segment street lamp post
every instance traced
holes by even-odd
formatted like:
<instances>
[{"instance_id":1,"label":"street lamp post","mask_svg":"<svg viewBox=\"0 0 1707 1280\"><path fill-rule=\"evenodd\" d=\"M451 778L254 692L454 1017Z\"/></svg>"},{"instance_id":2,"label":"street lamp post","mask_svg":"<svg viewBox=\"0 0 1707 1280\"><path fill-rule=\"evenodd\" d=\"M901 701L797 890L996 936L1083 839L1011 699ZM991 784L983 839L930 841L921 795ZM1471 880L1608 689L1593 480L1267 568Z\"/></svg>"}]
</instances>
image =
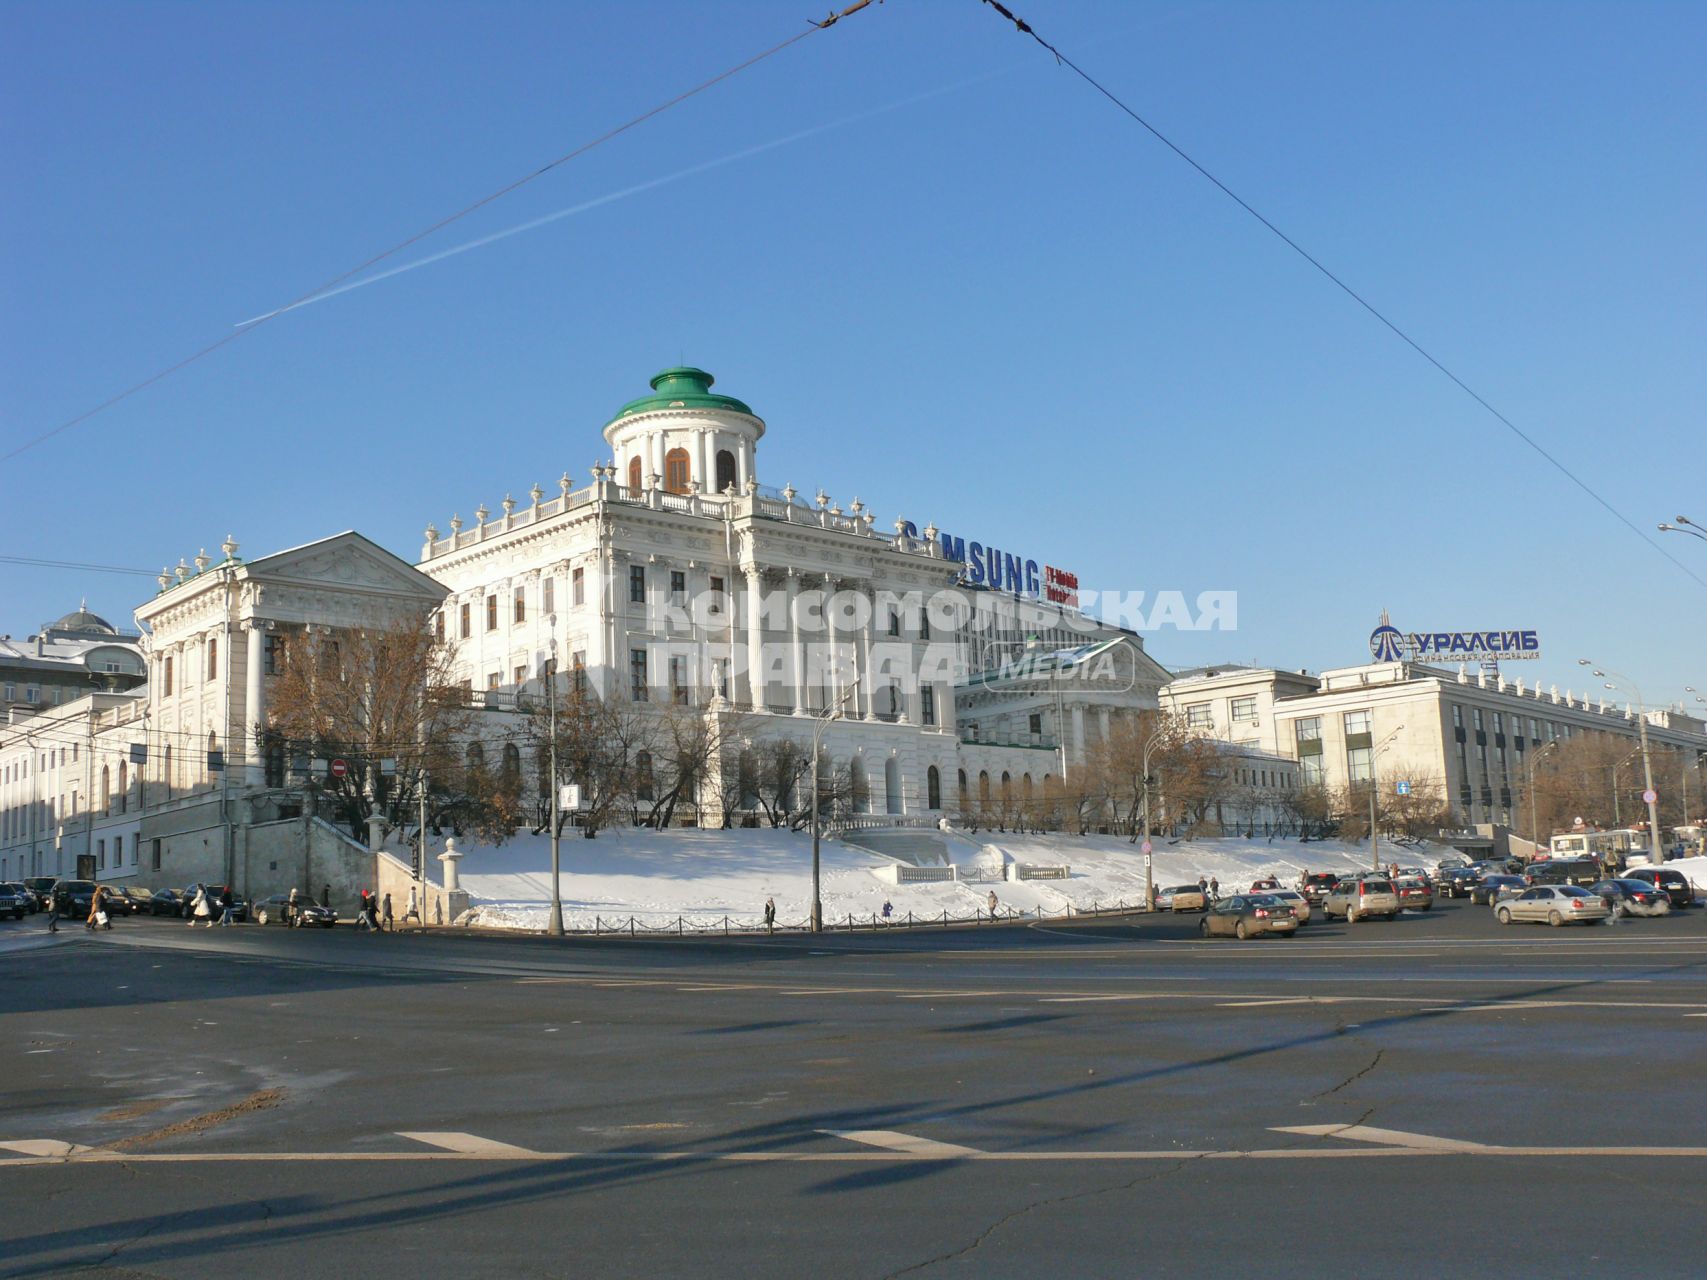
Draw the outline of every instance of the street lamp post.
<instances>
[{"instance_id":1,"label":"street lamp post","mask_svg":"<svg viewBox=\"0 0 1707 1280\"><path fill-rule=\"evenodd\" d=\"M551 905L547 933L553 937L565 936L560 889L560 823L558 762L555 705L555 689L557 678L557 640L554 633L550 640L551 659L547 682L549 752L550 800ZM552 614L550 619L551 629L555 631L556 615Z\"/></svg>"},{"instance_id":2,"label":"street lamp post","mask_svg":"<svg viewBox=\"0 0 1707 1280\"><path fill-rule=\"evenodd\" d=\"M1159 729L1146 740L1142 749L1143 823L1143 834L1146 881L1146 908L1152 908L1155 901L1151 852L1151 821L1150 798L1151 775L1149 762L1151 750L1166 734L1166 729Z\"/></svg>"},{"instance_id":3,"label":"street lamp post","mask_svg":"<svg viewBox=\"0 0 1707 1280\"><path fill-rule=\"evenodd\" d=\"M1654 788L1645 702L1635 682L1617 672L1594 668L1589 659L1579 659L1579 665L1590 666L1593 675L1604 679L1610 675L1626 682L1635 696L1638 713L1639 743L1644 766L1645 794L1649 819L1650 861L1656 865L1664 861L1664 857L1657 808L1657 793ZM1609 680L1604 687L1617 690L1620 686Z\"/></svg>"},{"instance_id":4,"label":"street lamp post","mask_svg":"<svg viewBox=\"0 0 1707 1280\"><path fill-rule=\"evenodd\" d=\"M1378 841L1376 798L1378 783L1378 758L1380 751L1390 744L1405 727L1402 723L1384 737L1382 741L1371 749L1370 766L1371 771L1369 791L1372 870L1380 872Z\"/></svg>"},{"instance_id":5,"label":"street lamp post","mask_svg":"<svg viewBox=\"0 0 1707 1280\"><path fill-rule=\"evenodd\" d=\"M1707 531L1684 515L1678 515L1675 519L1677 524L1661 523L1657 526L1660 531L1673 532L1688 534L1700 540L1707 541Z\"/></svg>"},{"instance_id":6,"label":"street lamp post","mask_svg":"<svg viewBox=\"0 0 1707 1280\"><path fill-rule=\"evenodd\" d=\"M1541 756L1558 745L1556 740L1546 744L1538 750L1530 752L1528 775L1528 784L1532 822L1531 838L1536 854L1540 851L1537 805L1535 790L1535 770Z\"/></svg>"},{"instance_id":7,"label":"street lamp post","mask_svg":"<svg viewBox=\"0 0 1707 1280\"><path fill-rule=\"evenodd\" d=\"M811 760L812 897L810 913L810 932L822 933L819 760L823 733L830 723L841 716L843 709L857 687L851 684L831 707L816 717L813 738Z\"/></svg>"}]
</instances>

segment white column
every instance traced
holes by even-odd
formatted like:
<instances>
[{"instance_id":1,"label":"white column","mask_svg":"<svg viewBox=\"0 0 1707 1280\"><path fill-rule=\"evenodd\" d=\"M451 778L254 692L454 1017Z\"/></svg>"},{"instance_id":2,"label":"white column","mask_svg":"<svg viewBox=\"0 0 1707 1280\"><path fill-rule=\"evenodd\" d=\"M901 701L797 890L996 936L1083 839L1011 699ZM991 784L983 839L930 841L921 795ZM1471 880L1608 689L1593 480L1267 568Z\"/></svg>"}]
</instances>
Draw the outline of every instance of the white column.
<instances>
[{"instance_id":1,"label":"white column","mask_svg":"<svg viewBox=\"0 0 1707 1280\"><path fill-rule=\"evenodd\" d=\"M835 582L832 575L825 574L823 586L824 596L822 615L824 620L827 661L825 674L826 696L825 708L834 708L840 695L837 683L839 676L839 653L837 639L836 621L830 605L835 592Z\"/></svg>"},{"instance_id":2,"label":"white column","mask_svg":"<svg viewBox=\"0 0 1707 1280\"><path fill-rule=\"evenodd\" d=\"M734 452L736 461L737 478L737 487L744 494L750 472L748 453L751 446L738 444Z\"/></svg>"},{"instance_id":3,"label":"white column","mask_svg":"<svg viewBox=\"0 0 1707 1280\"><path fill-rule=\"evenodd\" d=\"M872 631L876 624L874 605L863 583L859 589L861 597L872 607L868 609L868 617L864 625L858 627L858 659L859 667L858 678L863 687L863 698L864 702L863 717L868 720L876 718L876 697L875 680L872 668Z\"/></svg>"},{"instance_id":4,"label":"white column","mask_svg":"<svg viewBox=\"0 0 1707 1280\"><path fill-rule=\"evenodd\" d=\"M747 590L746 614L747 622L747 658L750 704L756 710L765 707L766 687L763 662L762 611L762 575L757 565L745 567Z\"/></svg>"},{"instance_id":5,"label":"white column","mask_svg":"<svg viewBox=\"0 0 1707 1280\"><path fill-rule=\"evenodd\" d=\"M791 697L795 715L805 715L809 706L806 687L807 671L800 629L799 610L799 574L792 567L787 574L787 603L790 633L791 665Z\"/></svg>"},{"instance_id":6,"label":"white column","mask_svg":"<svg viewBox=\"0 0 1707 1280\"><path fill-rule=\"evenodd\" d=\"M250 619L247 640L246 692L243 722L246 728L243 750L245 763L244 780L246 785L260 787L265 785L264 759L259 736L265 725L264 642L265 636L264 623ZM225 749L232 754L229 742Z\"/></svg>"},{"instance_id":7,"label":"white column","mask_svg":"<svg viewBox=\"0 0 1707 1280\"><path fill-rule=\"evenodd\" d=\"M1105 706L1098 709L1099 729L1102 741L1106 743L1109 739L1111 724L1111 709Z\"/></svg>"},{"instance_id":8,"label":"white column","mask_svg":"<svg viewBox=\"0 0 1707 1280\"><path fill-rule=\"evenodd\" d=\"M715 493L715 457L714 432L702 431L699 436L700 450L700 476L703 493Z\"/></svg>"},{"instance_id":9,"label":"white column","mask_svg":"<svg viewBox=\"0 0 1707 1280\"><path fill-rule=\"evenodd\" d=\"M1085 757L1084 747L1085 741L1084 710L1083 704L1074 704L1071 709L1072 738L1066 753L1069 759L1082 763Z\"/></svg>"}]
</instances>

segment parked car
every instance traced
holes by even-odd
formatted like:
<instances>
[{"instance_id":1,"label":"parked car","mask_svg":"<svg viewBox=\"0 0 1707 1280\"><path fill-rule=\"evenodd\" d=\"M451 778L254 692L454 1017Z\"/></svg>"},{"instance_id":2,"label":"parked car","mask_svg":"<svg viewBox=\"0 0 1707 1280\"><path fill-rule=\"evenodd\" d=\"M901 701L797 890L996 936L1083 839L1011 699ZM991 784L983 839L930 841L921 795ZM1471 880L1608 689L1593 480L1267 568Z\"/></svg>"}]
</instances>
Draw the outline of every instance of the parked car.
<instances>
[{"instance_id":1,"label":"parked car","mask_svg":"<svg viewBox=\"0 0 1707 1280\"><path fill-rule=\"evenodd\" d=\"M1492 905L1501 899L1519 896L1528 885L1522 877L1508 874L1496 874L1484 877L1471 888L1470 895L1471 902L1475 905Z\"/></svg>"},{"instance_id":2,"label":"parked car","mask_svg":"<svg viewBox=\"0 0 1707 1280\"><path fill-rule=\"evenodd\" d=\"M1448 870L1440 888L1441 896L1451 898L1470 896L1476 884L1480 882L1484 874L1480 868L1472 865L1462 865Z\"/></svg>"},{"instance_id":3,"label":"parked car","mask_svg":"<svg viewBox=\"0 0 1707 1280\"><path fill-rule=\"evenodd\" d=\"M1585 888L1605 878L1599 863L1588 859L1555 859L1530 864L1525 874L1526 881L1531 885L1571 885Z\"/></svg>"},{"instance_id":4,"label":"parked car","mask_svg":"<svg viewBox=\"0 0 1707 1280\"><path fill-rule=\"evenodd\" d=\"M1232 936L1242 940L1265 933L1288 937L1296 932L1298 921L1291 905L1269 894L1231 895L1213 904L1201 921L1200 928L1203 937Z\"/></svg>"},{"instance_id":5,"label":"parked car","mask_svg":"<svg viewBox=\"0 0 1707 1280\"><path fill-rule=\"evenodd\" d=\"M1373 874L1346 878L1337 883L1323 903L1324 917L1340 916L1349 923L1375 916L1383 916L1390 920L1396 918L1401 909L1399 898L1391 881Z\"/></svg>"},{"instance_id":6,"label":"parked car","mask_svg":"<svg viewBox=\"0 0 1707 1280\"><path fill-rule=\"evenodd\" d=\"M1204 911L1207 906L1206 895L1197 884L1187 884L1159 890L1158 895L1158 909L1176 911Z\"/></svg>"},{"instance_id":7,"label":"parked car","mask_svg":"<svg viewBox=\"0 0 1707 1280\"><path fill-rule=\"evenodd\" d=\"M1306 896L1296 891L1282 889L1271 892L1269 895L1292 906L1300 928L1311 923L1314 912L1312 905Z\"/></svg>"},{"instance_id":8,"label":"parked car","mask_svg":"<svg viewBox=\"0 0 1707 1280\"><path fill-rule=\"evenodd\" d=\"M148 911L147 904L151 896L148 890L125 885L110 885L106 901L109 915L135 915Z\"/></svg>"},{"instance_id":9,"label":"parked car","mask_svg":"<svg viewBox=\"0 0 1707 1280\"><path fill-rule=\"evenodd\" d=\"M21 920L30 909L25 903L31 896L21 883L0 882L0 917L10 916L13 920Z\"/></svg>"},{"instance_id":10,"label":"parked car","mask_svg":"<svg viewBox=\"0 0 1707 1280\"><path fill-rule=\"evenodd\" d=\"M1498 902L1495 907L1496 919L1503 925L1519 922L1546 923L1557 928L1567 923L1602 923L1611 917L1610 909L1600 896L1576 885L1539 885L1530 887L1517 897Z\"/></svg>"},{"instance_id":11,"label":"parked car","mask_svg":"<svg viewBox=\"0 0 1707 1280\"><path fill-rule=\"evenodd\" d=\"M21 882L7 882L15 890L22 901L26 914L32 914L39 912L43 905L41 901L33 891L28 888L26 884Z\"/></svg>"},{"instance_id":12,"label":"parked car","mask_svg":"<svg viewBox=\"0 0 1707 1280\"><path fill-rule=\"evenodd\" d=\"M299 926L316 925L328 928L333 927L337 921L336 912L300 895L296 911ZM262 925L287 923L286 919L289 900L289 894L277 894L254 904L256 922Z\"/></svg>"},{"instance_id":13,"label":"parked car","mask_svg":"<svg viewBox=\"0 0 1707 1280\"><path fill-rule=\"evenodd\" d=\"M92 898L97 886L93 881L66 879L60 879L54 883L53 896L60 916L75 919L84 919L90 914Z\"/></svg>"},{"instance_id":14,"label":"parked car","mask_svg":"<svg viewBox=\"0 0 1707 1280\"><path fill-rule=\"evenodd\" d=\"M1520 875L1524 873L1526 864L1519 858L1505 858L1503 859L1487 859L1479 860L1473 864L1483 875L1492 874L1516 874Z\"/></svg>"},{"instance_id":15,"label":"parked car","mask_svg":"<svg viewBox=\"0 0 1707 1280\"><path fill-rule=\"evenodd\" d=\"M1337 882L1343 877L1345 873L1331 872L1309 874L1300 882L1300 892L1312 905L1319 906Z\"/></svg>"},{"instance_id":16,"label":"parked car","mask_svg":"<svg viewBox=\"0 0 1707 1280\"><path fill-rule=\"evenodd\" d=\"M149 914L156 916L182 917L185 913L181 896L177 891L169 889L154 890L149 902Z\"/></svg>"},{"instance_id":17,"label":"parked car","mask_svg":"<svg viewBox=\"0 0 1707 1280\"><path fill-rule=\"evenodd\" d=\"M1673 908L1687 908L1693 905L1694 897L1693 889L1688 879L1680 872L1665 867L1643 866L1627 870L1621 878L1645 881L1665 891Z\"/></svg>"},{"instance_id":18,"label":"parked car","mask_svg":"<svg viewBox=\"0 0 1707 1280\"><path fill-rule=\"evenodd\" d=\"M1670 914L1671 904L1667 893L1647 880L1624 878L1603 880L1591 887L1591 891L1600 896L1609 906L1614 916L1637 915L1641 917Z\"/></svg>"},{"instance_id":19,"label":"parked car","mask_svg":"<svg viewBox=\"0 0 1707 1280\"><path fill-rule=\"evenodd\" d=\"M25 888L34 894L37 902L38 910L46 910L54 886L57 882L57 877L27 877L22 882Z\"/></svg>"},{"instance_id":20,"label":"parked car","mask_svg":"<svg viewBox=\"0 0 1707 1280\"><path fill-rule=\"evenodd\" d=\"M1279 880L1272 876L1265 876L1257 879L1250 886L1250 893L1270 893L1281 888Z\"/></svg>"},{"instance_id":21,"label":"parked car","mask_svg":"<svg viewBox=\"0 0 1707 1280\"><path fill-rule=\"evenodd\" d=\"M1393 883L1403 909L1426 911L1431 910L1434 900L1434 894L1432 886L1426 878L1420 875L1402 875Z\"/></svg>"}]
</instances>

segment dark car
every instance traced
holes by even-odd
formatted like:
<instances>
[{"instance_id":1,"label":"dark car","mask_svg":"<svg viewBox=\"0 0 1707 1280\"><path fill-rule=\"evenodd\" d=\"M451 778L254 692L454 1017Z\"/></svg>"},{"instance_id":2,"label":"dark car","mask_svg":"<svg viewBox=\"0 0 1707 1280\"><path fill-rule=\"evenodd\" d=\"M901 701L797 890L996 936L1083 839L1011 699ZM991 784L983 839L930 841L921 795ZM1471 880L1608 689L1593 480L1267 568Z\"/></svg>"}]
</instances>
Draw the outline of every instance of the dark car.
<instances>
[{"instance_id":1,"label":"dark car","mask_svg":"<svg viewBox=\"0 0 1707 1280\"><path fill-rule=\"evenodd\" d=\"M1477 866L1463 865L1447 869L1439 887L1440 896L1447 898L1456 898L1470 895L1483 876L1483 871Z\"/></svg>"},{"instance_id":2,"label":"dark car","mask_svg":"<svg viewBox=\"0 0 1707 1280\"><path fill-rule=\"evenodd\" d=\"M130 886L110 886L105 902L110 915L135 915L146 911L149 895L147 890L134 888Z\"/></svg>"},{"instance_id":3,"label":"dark car","mask_svg":"<svg viewBox=\"0 0 1707 1280\"><path fill-rule=\"evenodd\" d=\"M1547 885L1553 886L1568 885L1587 887L1604 879L1600 865L1592 859L1550 859L1546 861L1531 863L1525 874L1525 880L1530 886Z\"/></svg>"},{"instance_id":4,"label":"dark car","mask_svg":"<svg viewBox=\"0 0 1707 1280\"><path fill-rule=\"evenodd\" d=\"M97 887L93 881L61 879L55 882L52 893L59 915L63 917L78 919L85 918L90 914L92 898Z\"/></svg>"},{"instance_id":5,"label":"dark car","mask_svg":"<svg viewBox=\"0 0 1707 1280\"><path fill-rule=\"evenodd\" d=\"M1634 915L1645 916L1668 914L1672 908L1669 896L1664 889L1642 879L1614 878L1599 882L1591 887L1591 891L1603 898L1616 916Z\"/></svg>"},{"instance_id":6,"label":"dark car","mask_svg":"<svg viewBox=\"0 0 1707 1280\"><path fill-rule=\"evenodd\" d=\"M1299 890L1312 906L1319 906L1341 877L1343 873L1331 872L1313 873L1303 879Z\"/></svg>"},{"instance_id":7,"label":"dark car","mask_svg":"<svg viewBox=\"0 0 1707 1280\"><path fill-rule=\"evenodd\" d=\"M34 914L41 910L44 905L36 893L29 888L26 884L21 882L7 882L22 900L25 912L29 914Z\"/></svg>"},{"instance_id":8,"label":"dark car","mask_svg":"<svg viewBox=\"0 0 1707 1280\"><path fill-rule=\"evenodd\" d=\"M1506 874L1487 875L1473 885L1470 891L1471 902L1475 905L1492 905L1502 896L1514 896L1521 893L1527 886L1526 881L1520 876Z\"/></svg>"},{"instance_id":9,"label":"dark car","mask_svg":"<svg viewBox=\"0 0 1707 1280\"><path fill-rule=\"evenodd\" d=\"M337 921L336 912L300 895L295 911L297 928L315 925L327 928L333 927ZM285 924L289 902L289 894L278 894L255 903L255 918L259 924Z\"/></svg>"},{"instance_id":10,"label":"dark car","mask_svg":"<svg viewBox=\"0 0 1707 1280\"><path fill-rule=\"evenodd\" d=\"M1688 879L1678 871L1663 867L1644 866L1627 870L1621 879L1643 881L1654 885L1665 892L1674 908L1687 908L1693 905L1694 897L1693 889Z\"/></svg>"},{"instance_id":11,"label":"dark car","mask_svg":"<svg viewBox=\"0 0 1707 1280\"><path fill-rule=\"evenodd\" d=\"M180 917L185 914L181 896L177 891L169 889L155 890L149 901L148 910L150 915Z\"/></svg>"},{"instance_id":12,"label":"dark car","mask_svg":"<svg viewBox=\"0 0 1707 1280\"><path fill-rule=\"evenodd\" d=\"M10 882L0 882L0 917L9 916L13 919L21 919L30 909L26 900L33 900L31 895L21 884Z\"/></svg>"},{"instance_id":13,"label":"dark car","mask_svg":"<svg viewBox=\"0 0 1707 1280\"><path fill-rule=\"evenodd\" d=\"M33 877L25 878L22 882L25 888L35 896L39 910L46 910L50 896L54 886L57 882L57 877Z\"/></svg>"}]
</instances>

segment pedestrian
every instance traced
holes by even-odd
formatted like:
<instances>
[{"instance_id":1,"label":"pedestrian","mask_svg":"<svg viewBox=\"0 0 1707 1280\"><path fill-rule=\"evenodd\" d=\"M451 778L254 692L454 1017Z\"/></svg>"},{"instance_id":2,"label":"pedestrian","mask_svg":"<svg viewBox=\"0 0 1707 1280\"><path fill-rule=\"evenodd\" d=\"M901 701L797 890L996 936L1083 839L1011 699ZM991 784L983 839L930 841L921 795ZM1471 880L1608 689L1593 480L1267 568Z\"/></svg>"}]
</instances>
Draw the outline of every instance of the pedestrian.
<instances>
[{"instance_id":1,"label":"pedestrian","mask_svg":"<svg viewBox=\"0 0 1707 1280\"><path fill-rule=\"evenodd\" d=\"M383 922L385 931L394 931L394 923L392 901L388 890L383 897Z\"/></svg>"},{"instance_id":2,"label":"pedestrian","mask_svg":"<svg viewBox=\"0 0 1707 1280\"><path fill-rule=\"evenodd\" d=\"M47 932L54 933L59 932L57 922L61 913L62 899L60 890L56 884L47 894Z\"/></svg>"},{"instance_id":3,"label":"pedestrian","mask_svg":"<svg viewBox=\"0 0 1707 1280\"><path fill-rule=\"evenodd\" d=\"M375 933L380 932L379 899L376 894L369 894L367 898L367 917L369 930Z\"/></svg>"},{"instance_id":4,"label":"pedestrian","mask_svg":"<svg viewBox=\"0 0 1707 1280\"><path fill-rule=\"evenodd\" d=\"M892 902L886 898L882 905L881 912L884 923L890 922L893 912Z\"/></svg>"},{"instance_id":5,"label":"pedestrian","mask_svg":"<svg viewBox=\"0 0 1707 1280\"><path fill-rule=\"evenodd\" d=\"M1199 890L1206 903L1209 901L1209 883L1206 877L1201 875L1198 884Z\"/></svg>"},{"instance_id":6,"label":"pedestrian","mask_svg":"<svg viewBox=\"0 0 1707 1280\"><path fill-rule=\"evenodd\" d=\"M230 885L225 885L219 889L218 900L221 912L218 922L220 926L224 927L233 924L235 920L234 911L234 895Z\"/></svg>"},{"instance_id":7,"label":"pedestrian","mask_svg":"<svg viewBox=\"0 0 1707 1280\"><path fill-rule=\"evenodd\" d=\"M286 926L290 928L298 927L298 919L297 914L299 907L299 897L297 888L293 886L289 893L285 914Z\"/></svg>"},{"instance_id":8,"label":"pedestrian","mask_svg":"<svg viewBox=\"0 0 1707 1280\"><path fill-rule=\"evenodd\" d=\"M189 927L193 928L198 920L205 921L208 927L212 927L212 913L207 890L205 886L198 882L192 902L191 917L189 921Z\"/></svg>"},{"instance_id":9,"label":"pedestrian","mask_svg":"<svg viewBox=\"0 0 1707 1280\"><path fill-rule=\"evenodd\" d=\"M406 924L412 917L418 926L424 924L420 913L416 887L411 885L405 913L403 919Z\"/></svg>"},{"instance_id":10,"label":"pedestrian","mask_svg":"<svg viewBox=\"0 0 1707 1280\"><path fill-rule=\"evenodd\" d=\"M993 920L996 916L998 907L998 898L993 888L988 895L988 909Z\"/></svg>"},{"instance_id":11,"label":"pedestrian","mask_svg":"<svg viewBox=\"0 0 1707 1280\"><path fill-rule=\"evenodd\" d=\"M768 897L764 905L764 921L767 932L774 933L774 928L776 913L776 906L773 897Z\"/></svg>"},{"instance_id":12,"label":"pedestrian","mask_svg":"<svg viewBox=\"0 0 1707 1280\"><path fill-rule=\"evenodd\" d=\"M358 905L357 926L359 931L365 931L370 927L369 912L369 895L367 890L363 889L360 893L360 900Z\"/></svg>"},{"instance_id":13,"label":"pedestrian","mask_svg":"<svg viewBox=\"0 0 1707 1280\"><path fill-rule=\"evenodd\" d=\"M320 906L330 909L330 884L323 884Z\"/></svg>"},{"instance_id":14,"label":"pedestrian","mask_svg":"<svg viewBox=\"0 0 1707 1280\"><path fill-rule=\"evenodd\" d=\"M111 930L110 917L104 903L111 893L107 885L99 885L92 896L89 913L85 923L86 930L93 931L101 927Z\"/></svg>"},{"instance_id":15,"label":"pedestrian","mask_svg":"<svg viewBox=\"0 0 1707 1280\"><path fill-rule=\"evenodd\" d=\"M1218 878L1212 876L1209 881L1209 892L1211 900L1218 901L1220 896Z\"/></svg>"}]
</instances>

